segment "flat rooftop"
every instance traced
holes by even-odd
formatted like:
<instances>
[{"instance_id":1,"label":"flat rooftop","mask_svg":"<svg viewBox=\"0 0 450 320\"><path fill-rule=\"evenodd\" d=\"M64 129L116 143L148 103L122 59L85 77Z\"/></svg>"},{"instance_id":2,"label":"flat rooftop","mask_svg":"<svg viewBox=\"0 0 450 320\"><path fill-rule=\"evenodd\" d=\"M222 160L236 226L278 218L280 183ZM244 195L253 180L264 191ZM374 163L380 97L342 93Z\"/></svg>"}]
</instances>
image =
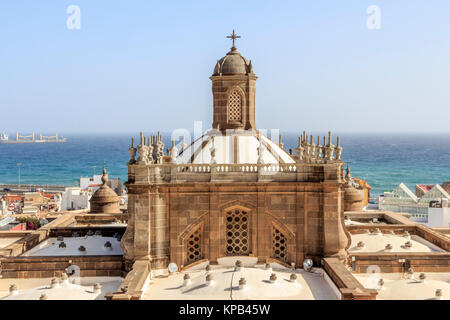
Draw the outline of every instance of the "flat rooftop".
<instances>
[{"instance_id":1,"label":"flat rooftop","mask_svg":"<svg viewBox=\"0 0 450 320\"><path fill-rule=\"evenodd\" d=\"M72 237L64 238L61 242L56 238L49 238L34 247L28 251L22 254L22 256L27 256L31 257L40 256L78 256L101 255L123 255L122 249L120 246L120 241L113 237L107 237L97 236ZM105 247L106 242L110 242L111 247ZM85 251L80 251L79 249L82 245L85 249ZM60 247L62 241L66 246L64 247Z\"/></svg>"},{"instance_id":2,"label":"flat rooftop","mask_svg":"<svg viewBox=\"0 0 450 320\"><path fill-rule=\"evenodd\" d=\"M365 287L369 289L377 289L378 291L377 300L436 300L435 293L437 289L442 289L442 300L450 300L450 273L425 273L426 279L422 282L418 279L420 273L414 273L414 279L408 279L406 275L399 273L383 273L365 274L354 274L358 281ZM383 287L380 288L378 283L379 279L383 279L384 283Z\"/></svg>"},{"instance_id":3,"label":"flat rooftop","mask_svg":"<svg viewBox=\"0 0 450 320\"><path fill-rule=\"evenodd\" d=\"M66 282L62 282L55 288L51 288L51 278L19 279L0 279L0 300L39 300L42 293L46 295L48 300L105 300L104 296L109 292L117 290L124 278L119 277L88 277L74 278L70 277ZM18 292L14 295L10 295L9 288L12 284L16 284ZM94 292L93 285L98 282L101 286L100 292Z\"/></svg>"},{"instance_id":4,"label":"flat rooftop","mask_svg":"<svg viewBox=\"0 0 450 320\"><path fill-rule=\"evenodd\" d=\"M349 253L368 252L397 252L401 253L410 252L420 252L424 253L429 252L444 252L446 251L420 237L415 235L412 235L408 237L396 234L385 234L387 233L379 234L372 233L370 234L351 234L351 244L349 249ZM384 249L389 243L393 249L389 251ZM412 245L410 248L406 247L404 243L410 241ZM364 247L358 247L359 242L364 243Z\"/></svg>"},{"instance_id":5,"label":"flat rooftop","mask_svg":"<svg viewBox=\"0 0 450 320\"><path fill-rule=\"evenodd\" d=\"M328 277L322 269L314 269L312 273L301 269L291 270L277 264L272 264L273 270L266 270L263 265L244 266L240 271L235 271L234 267L228 264L211 266L211 274L215 285L207 285L206 280L207 271L205 269L207 262L195 267L195 269L166 276L153 277L142 299L193 300L204 300L208 299L233 300L279 299L288 300L333 300L338 298ZM239 280L243 277L247 282L247 288L239 289ZM192 279L190 284L184 285L183 276L188 273ZM275 283L270 283L269 278L272 273L276 273L277 279ZM296 273L297 279L293 282L289 281L291 273Z\"/></svg>"}]
</instances>

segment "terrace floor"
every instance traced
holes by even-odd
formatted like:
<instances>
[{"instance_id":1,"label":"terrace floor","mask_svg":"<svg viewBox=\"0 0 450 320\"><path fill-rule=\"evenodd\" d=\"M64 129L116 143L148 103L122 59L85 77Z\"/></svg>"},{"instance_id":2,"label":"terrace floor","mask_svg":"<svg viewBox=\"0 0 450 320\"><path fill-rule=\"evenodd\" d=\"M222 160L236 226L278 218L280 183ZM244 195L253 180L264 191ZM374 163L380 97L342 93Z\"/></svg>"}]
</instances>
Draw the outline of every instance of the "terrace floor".
<instances>
[{"instance_id":1,"label":"terrace floor","mask_svg":"<svg viewBox=\"0 0 450 320\"><path fill-rule=\"evenodd\" d=\"M337 295L325 278L328 277L322 269L315 269L312 273L301 269L293 271L276 264L272 264L273 271L265 270L262 265L247 266L236 272L230 263L211 266L214 285L207 285L205 279L207 274L205 269L207 262L193 269L167 276L153 277L142 299L195 300L213 299L228 300L282 299L287 300L319 300L323 299L332 300L337 299ZM247 289L239 289L239 281L243 276L247 282ZM191 276L191 284L185 286L183 278L186 272ZM269 278L273 272L277 275L276 283L270 283ZM290 276L294 272L298 278L293 282L289 282Z\"/></svg>"},{"instance_id":2,"label":"terrace floor","mask_svg":"<svg viewBox=\"0 0 450 320\"><path fill-rule=\"evenodd\" d=\"M415 279L408 279L405 275L398 273L369 273L365 274L354 274L360 283L369 289L380 289L378 282L381 277L384 281L384 286L378 291L377 300L436 300L435 293L437 289L442 289L442 300L450 300L450 273L425 273L426 277L424 282L418 281L419 274L415 273Z\"/></svg>"}]
</instances>

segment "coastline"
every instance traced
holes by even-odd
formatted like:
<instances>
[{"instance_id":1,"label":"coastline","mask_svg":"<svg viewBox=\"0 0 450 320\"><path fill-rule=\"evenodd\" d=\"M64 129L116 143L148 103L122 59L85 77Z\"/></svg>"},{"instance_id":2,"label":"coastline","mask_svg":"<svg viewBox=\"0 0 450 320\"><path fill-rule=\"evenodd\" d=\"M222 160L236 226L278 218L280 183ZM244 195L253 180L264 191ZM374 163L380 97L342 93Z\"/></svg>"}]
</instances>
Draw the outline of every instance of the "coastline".
<instances>
[{"instance_id":1,"label":"coastline","mask_svg":"<svg viewBox=\"0 0 450 320\"><path fill-rule=\"evenodd\" d=\"M343 148L342 158L350 167L353 176L365 179L372 187L371 196L375 196L396 187L400 182L404 182L412 190L416 184L439 184L450 179L450 134L364 134L357 134L343 133L341 137ZM120 178L123 183L127 180L127 172L128 150L132 134L64 134L69 140L65 143L0 145L0 184L16 184L18 180L18 172L17 163L21 162L21 184L33 184L75 186L80 177L100 174L104 162L107 166L112 178ZM282 132L285 151L297 147L297 133ZM170 140L170 134L164 134L165 139ZM170 145L170 141L164 141L166 148Z\"/></svg>"}]
</instances>

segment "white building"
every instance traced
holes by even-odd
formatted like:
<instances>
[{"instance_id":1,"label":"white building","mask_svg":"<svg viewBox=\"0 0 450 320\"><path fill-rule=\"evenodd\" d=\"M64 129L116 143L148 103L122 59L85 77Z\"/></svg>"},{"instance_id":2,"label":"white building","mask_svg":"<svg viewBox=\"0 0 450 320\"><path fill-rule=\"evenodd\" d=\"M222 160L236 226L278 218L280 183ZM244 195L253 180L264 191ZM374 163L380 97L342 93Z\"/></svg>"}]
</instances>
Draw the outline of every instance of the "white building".
<instances>
[{"instance_id":1,"label":"white building","mask_svg":"<svg viewBox=\"0 0 450 320\"><path fill-rule=\"evenodd\" d=\"M83 190L79 187L69 187L62 193L61 202L61 206L60 204L61 211L72 210L85 210L83 209L90 210L89 200L92 195L90 191Z\"/></svg>"},{"instance_id":2,"label":"white building","mask_svg":"<svg viewBox=\"0 0 450 320\"><path fill-rule=\"evenodd\" d=\"M103 184L102 180L101 182L102 175L95 175L92 177L81 177L79 182L79 186L81 190L88 190L93 193L99 189ZM125 190L123 190L122 183L120 179L121 178L110 178L108 181L108 186L113 189L116 194L120 196L124 195Z\"/></svg>"},{"instance_id":3,"label":"white building","mask_svg":"<svg viewBox=\"0 0 450 320\"><path fill-rule=\"evenodd\" d=\"M420 198L415 195L404 183L400 183L392 192L385 192L379 199L379 209L382 210L411 214L411 219L417 222L424 223L430 226L437 227L449 226L448 222L445 223L446 212L447 208L441 208L433 207L431 204L439 202L443 199L449 199L450 197L448 193L438 184L437 184L427 192ZM433 225L430 225L430 212L432 212L433 218Z\"/></svg>"},{"instance_id":4,"label":"white building","mask_svg":"<svg viewBox=\"0 0 450 320\"><path fill-rule=\"evenodd\" d=\"M81 190L86 190L90 188L92 188L92 191L95 192L103 183L101 180L102 176L101 174L99 175L95 175L92 177L81 177L79 182L79 186Z\"/></svg>"},{"instance_id":5,"label":"white building","mask_svg":"<svg viewBox=\"0 0 450 320\"><path fill-rule=\"evenodd\" d=\"M393 191L389 192L385 192L379 199L379 209L382 210L397 212L402 213L407 213L411 214L414 221L421 222L426 222L428 203L420 202L418 197L403 183L400 183Z\"/></svg>"},{"instance_id":6,"label":"white building","mask_svg":"<svg viewBox=\"0 0 450 320\"><path fill-rule=\"evenodd\" d=\"M443 198L440 203L436 203L434 206L430 206L428 209L428 219L427 226L432 227L450 227L450 209L448 206L448 200L447 198Z\"/></svg>"}]
</instances>

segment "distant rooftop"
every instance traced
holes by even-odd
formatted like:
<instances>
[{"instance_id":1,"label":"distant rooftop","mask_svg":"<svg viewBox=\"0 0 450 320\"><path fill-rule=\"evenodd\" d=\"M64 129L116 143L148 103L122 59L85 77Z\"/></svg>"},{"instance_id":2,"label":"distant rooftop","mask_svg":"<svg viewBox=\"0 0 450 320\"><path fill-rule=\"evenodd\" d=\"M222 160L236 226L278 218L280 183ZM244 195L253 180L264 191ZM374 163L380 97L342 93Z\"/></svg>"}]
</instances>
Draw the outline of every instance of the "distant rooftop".
<instances>
[{"instance_id":1,"label":"distant rooftop","mask_svg":"<svg viewBox=\"0 0 450 320\"><path fill-rule=\"evenodd\" d=\"M55 238L49 238L25 253L21 256L70 256L93 255L122 255L123 252L120 246L120 241L113 237L91 236L86 236L84 237L77 237L65 238L61 241L59 241ZM110 242L111 247L105 247L106 242ZM82 245L85 249L85 251L78 250ZM59 247L63 241L66 247Z\"/></svg>"},{"instance_id":2,"label":"distant rooftop","mask_svg":"<svg viewBox=\"0 0 450 320\"><path fill-rule=\"evenodd\" d=\"M435 185L415 185L418 187L422 189L425 193L431 190L434 186Z\"/></svg>"}]
</instances>

